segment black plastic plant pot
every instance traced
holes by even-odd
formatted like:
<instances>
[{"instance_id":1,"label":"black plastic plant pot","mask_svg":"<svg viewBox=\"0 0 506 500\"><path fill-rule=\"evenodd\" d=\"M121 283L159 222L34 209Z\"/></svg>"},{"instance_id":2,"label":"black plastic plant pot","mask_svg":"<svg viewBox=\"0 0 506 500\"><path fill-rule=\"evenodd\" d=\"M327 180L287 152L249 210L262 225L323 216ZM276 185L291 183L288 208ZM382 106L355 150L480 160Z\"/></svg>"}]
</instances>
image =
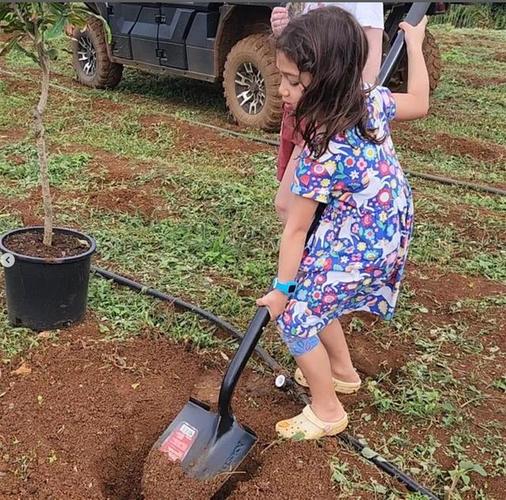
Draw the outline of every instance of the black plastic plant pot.
<instances>
[{"instance_id":1,"label":"black plastic plant pot","mask_svg":"<svg viewBox=\"0 0 506 500\"><path fill-rule=\"evenodd\" d=\"M54 228L54 233L64 233L88 242L88 249L82 254L54 259L28 256L16 253L5 246L5 242L11 235L28 232L43 232L43 226L33 226L10 231L0 236L0 246L1 260L5 273L5 289L9 322L12 326L29 328L37 331L53 329L71 324L82 319L86 311L91 258L96 249L95 240L89 236L74 230L62 228Z\"/></svg>"}]
</instances>

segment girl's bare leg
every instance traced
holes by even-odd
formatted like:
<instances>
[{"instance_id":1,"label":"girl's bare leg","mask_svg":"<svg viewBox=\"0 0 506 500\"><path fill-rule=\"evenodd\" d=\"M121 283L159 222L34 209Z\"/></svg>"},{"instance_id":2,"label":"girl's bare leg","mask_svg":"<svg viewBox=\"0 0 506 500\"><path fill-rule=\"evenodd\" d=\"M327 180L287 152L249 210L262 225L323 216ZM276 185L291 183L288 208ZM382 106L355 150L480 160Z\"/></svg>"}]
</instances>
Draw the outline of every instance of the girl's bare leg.
<instances>
[{"instance_id":1,"label":"girl's bare leg","mask_svg":"<svg viewBox=\"0 0 506 500\"><path fill-rule=\"evenodd\" d=\"M331 369L329 357L325 348L321 342L309 352L295 358L298 365L304 374L309 385L312 400L311 407L316 416L322 420L328 422L334 422L339 420L344 416L345 412L335 392L331 376Z\"/></svg>"},{"instance_id":2,"label":"girl's bare leg","mask_svg":"<svg viewBox=\"0 0 506 500\"><path fill-rule=\"evenodd\" d=\"M363 71L363 79L366 83L375 84L378 76L381 64L382 56L383 34L383 30L379 28L363 27L369 44L369 52L367 61Z\"/></svg>"},{"instance_id":3,"label":"girl's bare leg","mask_svg":"<svg viewBox=\"0 0 506 500\"><path fill-rule=\"evenodd\" d=\"M295 146L285 172L279 186L275 199L275 205L278 216L284 225L286 222L291 198L294 196L290 189L294 177L294 173L299 161L298 158L301 152L301 147L297 145Z\"/></svg>"},{"instance_id":4,"label":"girl's bare leg","mask_svg":"<svg viewBox=\"0 0 506 500\"><path fill-rule=\"evenodd\" d=\"M333 320L319 335L320 340L327 352L331 368L332 376L344 382L358 382L360 379L354 368L343 330L338 320Z\"/></svg>"}]
</instances>

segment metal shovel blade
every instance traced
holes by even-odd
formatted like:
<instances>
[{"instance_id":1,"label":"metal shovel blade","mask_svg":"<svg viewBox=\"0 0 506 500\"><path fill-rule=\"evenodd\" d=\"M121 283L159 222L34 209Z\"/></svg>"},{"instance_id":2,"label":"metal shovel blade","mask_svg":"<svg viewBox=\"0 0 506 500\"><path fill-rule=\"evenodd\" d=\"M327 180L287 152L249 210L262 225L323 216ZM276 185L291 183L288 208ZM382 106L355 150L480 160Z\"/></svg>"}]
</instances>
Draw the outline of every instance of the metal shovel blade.
<instances>
[{"instance_id":1,"label":"metal shovel blade","mask_svg":"<svg viewBox=\"0 0 506 500\"><path fill-rule=\"evenodd\" d=\"M257 440L256 434L249 428L238 423L231 409L231 400L238 381L262 333L270 318L267 308L263 307L258 309L228 367L221 384L217 413L211 412L209 406L192 398L184 407L155 444L155 448L164 453L174 462L180 462L184 472L190 477L202 480L211 479L220 474L233 472L246 456Z\"/></svg>"},{"instance_id":2,"label":"metal shovel blade","mask_svg":"<svg viewBox=\"0 0 506 500\"><path fill-rule=\"evenodd\" d=\"M255 443L257 438L253 431L241 425L234 419L226 427L224 431L219 427L223 427L222 417L216 413L210 411L207 405L195 399L190 399L174 420L155 443L157 449L168 456L169 460L176 462L180 461L182 469L190 477L201 480L211 479L220 474L233 472L241 463Z\"/></svg>"}]
</instances>

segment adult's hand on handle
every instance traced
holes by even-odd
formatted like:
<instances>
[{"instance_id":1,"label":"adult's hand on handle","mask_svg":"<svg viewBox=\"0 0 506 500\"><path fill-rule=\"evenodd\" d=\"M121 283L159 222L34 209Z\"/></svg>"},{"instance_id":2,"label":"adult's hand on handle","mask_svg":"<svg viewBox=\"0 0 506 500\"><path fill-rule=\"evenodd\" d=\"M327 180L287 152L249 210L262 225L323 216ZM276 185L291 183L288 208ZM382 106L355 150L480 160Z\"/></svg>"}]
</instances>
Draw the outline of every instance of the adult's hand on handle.
<instances>
[{"instance_id":1,"label":"adult's hand on handle","mask_svg":"<svg viewBox=\"0 0 506 500\"><path fill-rule=\"evenodd\" d=\"M289 15L287 7L282 7L276 6L272 11L270 20L271 22L271 28L273 33L275 37L279 37L282 32L287 25L289 21Z\"/></svg>"}]
</instances>

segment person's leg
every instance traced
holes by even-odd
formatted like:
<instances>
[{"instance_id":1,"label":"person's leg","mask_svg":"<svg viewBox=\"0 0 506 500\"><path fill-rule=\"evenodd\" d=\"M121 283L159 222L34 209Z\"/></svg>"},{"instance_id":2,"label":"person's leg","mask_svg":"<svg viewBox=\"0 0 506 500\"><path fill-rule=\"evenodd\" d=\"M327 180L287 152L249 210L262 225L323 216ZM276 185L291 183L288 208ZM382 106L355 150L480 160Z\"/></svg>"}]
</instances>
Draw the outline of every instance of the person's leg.
<instances>
[{"instance_id":1,"label":"person's leg","mask_svg":"<svg viewBox=\"0 0 506 500\"><path fill-rule=\"evenodd\" d=\"M295 358L298 365L304 374L308 382L312 398L311 407L315 415L322 420L328 422L334 422L339 420L344 417L345 412L335 392L331 375L331 369L329 357L326 350L322 344L318 342L318 345L309 351Z\"/></svg>"},{"instance_id":2,"label":"person's leg","mask_svg":"<svg viewBox=\"0 0 506 500\"><path fill-rule=\"evenodd\" d=\"M369 44L369 52L367 61L363 71L363 81L369 84L375 84L380 70L382 58L383 34L383 29L370 27L363 27Z\"/></svg>"},{"instance_id":3,"label":"person's leg","mask_svg":"<svg viewBox=\"0 0 506 500\"><path fill-rule=\"evenodd\" d=\"M319 335L319 338L327 352L333 377L344 382L355 383L361 380L354 368L343 330L339 321L334 319Z\"/></svg>"},{"instance_id":4,"label":"person's leg","mask_svg":"<svg viewBox=\"0 0 506 500\"><path fill-rule=\"evenodd\" d=\"M275 199L275 205L278 216L285 225L291 199L294 196L291 192L290 188L293 181L294 173L296 167L298 163L298 158L301 152L301 147L295 144L295 146L280 184Z\"/></svg>"}]
</instances>

